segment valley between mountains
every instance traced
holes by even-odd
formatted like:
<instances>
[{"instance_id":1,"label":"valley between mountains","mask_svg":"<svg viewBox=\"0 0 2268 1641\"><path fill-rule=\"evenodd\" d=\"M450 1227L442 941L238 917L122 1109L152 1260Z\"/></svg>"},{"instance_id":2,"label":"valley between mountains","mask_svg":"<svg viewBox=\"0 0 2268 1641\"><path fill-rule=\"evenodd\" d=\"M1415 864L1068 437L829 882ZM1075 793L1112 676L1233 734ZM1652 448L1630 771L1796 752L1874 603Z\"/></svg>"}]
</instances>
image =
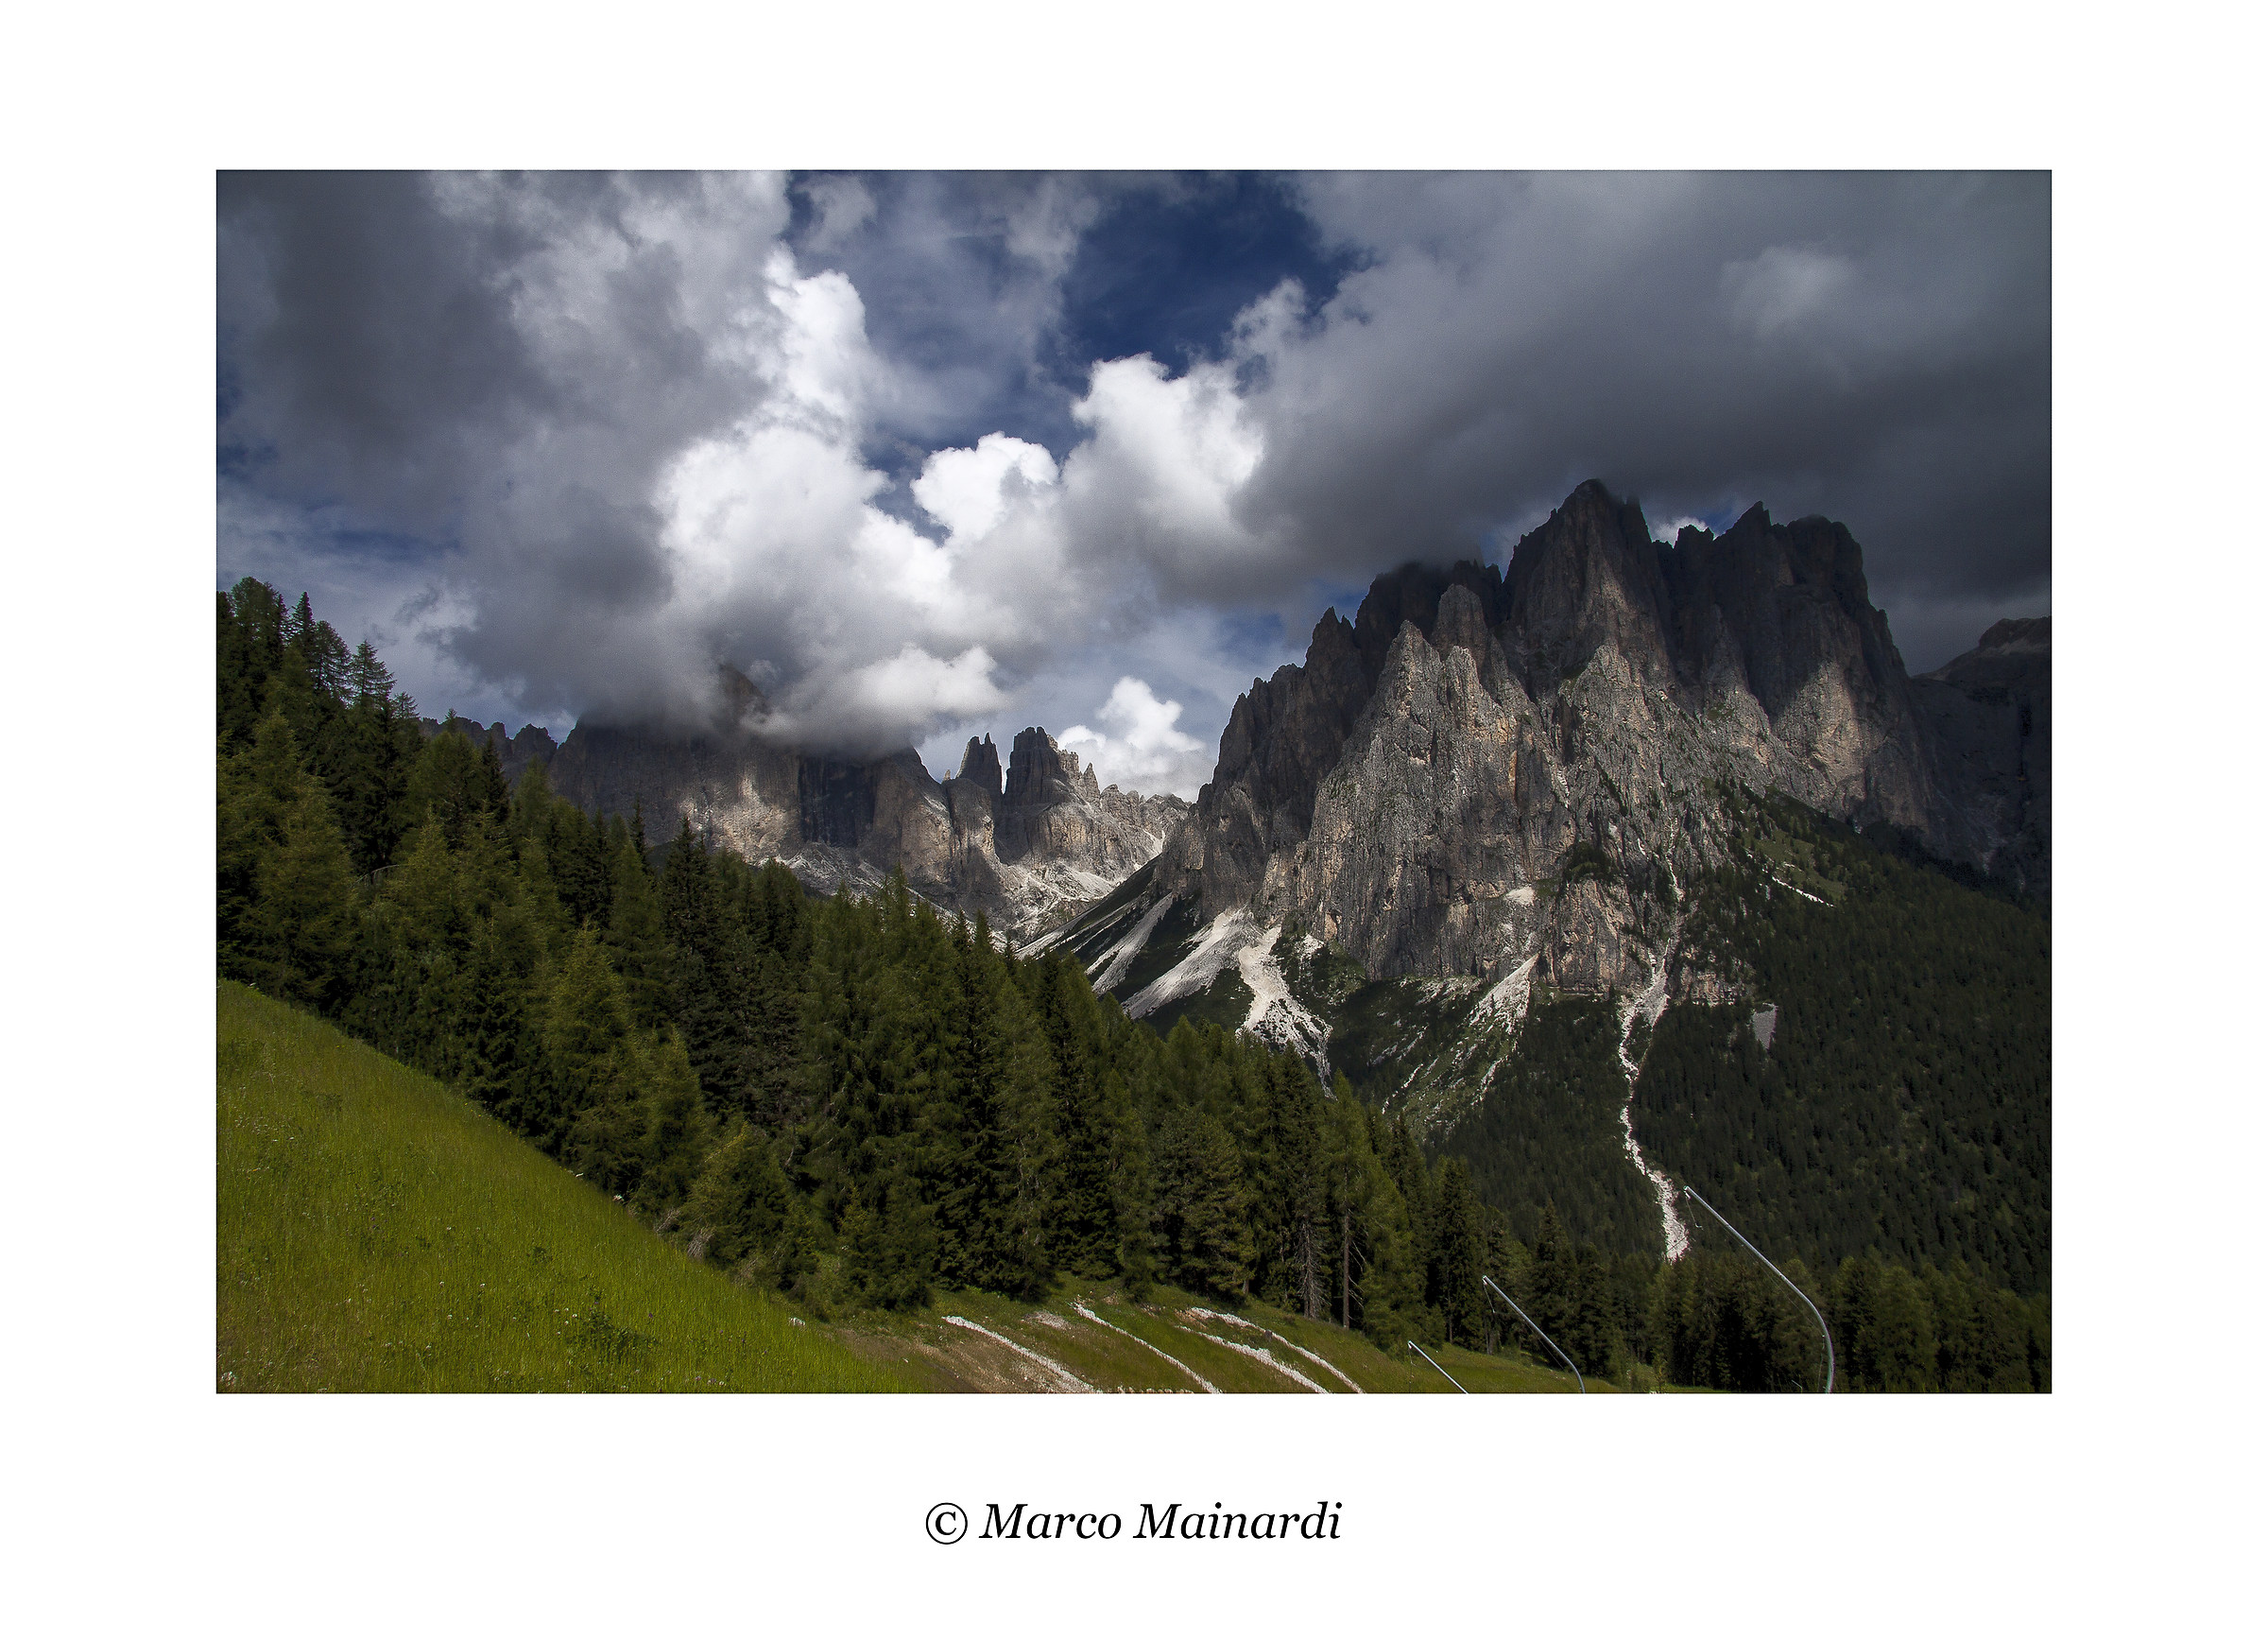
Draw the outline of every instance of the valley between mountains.
<instances>
[{"instance_id":1,"label":"valley between mountains","mask_svg":"<svg viewBox=\"0 0 2268 1641\"><path fill-rule=\"evenodd\" d=\"M311 609L247 581L219 601L219 972L435 1080L673 1257L827 1335L840 1370L939 1389L1418 1390L1436 1374L1416 1345L1497 1389L1572 1388L1555 1358L1481 1280L1507 1291L1589 1376L1628 1389L1818 1390L1827 1363L1811 1314L1684 1195L1695 1188L1814 1300L1834 1334L1837 1391L2050 1388L2050 624L2007 620L1946 667L1909 677L1843 527L1751 512L1658 543L1637 507L1586 483L1497 565L1404 566L1315 625L1305 655L1239 699L1195 803L1108 787L1042 729L975 740L942 783L913 753L852 763L767 740L761 692L726 668L706 725L580 724L566 739L421 717L368 646L352 655ZM244 1384L286 1270L224 1252L222 1355ZM266 1220L249 1176L235 1201L247 1230Z\"/></svg>"}]
</instances>

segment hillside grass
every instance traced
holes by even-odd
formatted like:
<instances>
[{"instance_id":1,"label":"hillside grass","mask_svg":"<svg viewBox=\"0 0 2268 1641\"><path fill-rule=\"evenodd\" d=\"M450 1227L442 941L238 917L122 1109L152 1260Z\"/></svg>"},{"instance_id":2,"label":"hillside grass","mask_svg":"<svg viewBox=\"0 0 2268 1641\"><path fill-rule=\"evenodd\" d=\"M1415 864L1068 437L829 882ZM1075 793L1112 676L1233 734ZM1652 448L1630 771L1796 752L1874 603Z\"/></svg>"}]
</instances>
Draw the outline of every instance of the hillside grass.
<instances>
[{"instance_id":1,"label":"hillside grass","mask_svg":"<svg viewBox=\"0 0 2268 1641\"><path fill-rule=\"evenodd\" d=\"M473 1104L316 1019L232 982L220 983L217 1006L217 1245L216 1388L231 1391L882 1391L913 1388L889 1363L862 1359L816 1327L797 1325L784 1304L686 1260L597 1190L529 1147Z\"/></svg>"},{"instance_id":2,"label":"hillside grass","mask_svg":"<svg viewBox=\"0 0 2268 1641\"><path fill-rule=\"evenodd\" d=\"M861 1313L834 1324L798 1325L787 1304L688 1261L610 1200L527 1145L472 1103L307 1014L225 981L217 998L217 1388L229 1391L1024 1391L1063 1388L1029 1359L944 1318L956 1315L1044 1357L1103 1392L1201 1392L1198 1375L1225 1393L1309 1393L1283 1367L1340 1394L1348 1385L1291 1346L1314 1353L1367 1393L1455 1393L1446 1379L1408 1351L1382 1352L1363 1336L1253 1303L1232 1313L1227 1303L1160 1287L1134 1302L1111 1287L1066 1280L1040 1303L960 1290L914 1314ZM1447 1347L1430 1353L1471 1392L1573 1393L1574 1380L1508 1351L1492 1356Z\"/></svg>"},{"instance_id":3,"label":"hillside grass","mask_svg":"<svg viewBox=\"0 0 2268 1641\"><path fill-rule=\"evenodd\" d=\"M1112 1393L1206 1393L1200 1378L1222 1393L1313 1394L1286 1368L1331 1394L1367 1393L1456 1393L1456 1386L1407 1349L1383 1352L1364 1336L1250 1302L1232 1311L1226 1302L1154 1287L1138 1302L1108 1287L1066 1281L1042 1300L1017 1300L969 1290L943 1295L922 1311L896 1314L869 1313L840 1323L841 1338L865 1357L889 1364L936 1391L1031 1392L1070 1389L1029 1357L947 1320L956 1316L1046 1359L1097 1391ZM1573 1375L1542 1367L1512 1349L1492 1356L1446 1346L1429 1353L1471 1393L1576 1393ZM1593 1379L1588 1388L1602 1392L1653 1388L1650 1373L1626 1385Z\"/></svg>"}]
</instances>

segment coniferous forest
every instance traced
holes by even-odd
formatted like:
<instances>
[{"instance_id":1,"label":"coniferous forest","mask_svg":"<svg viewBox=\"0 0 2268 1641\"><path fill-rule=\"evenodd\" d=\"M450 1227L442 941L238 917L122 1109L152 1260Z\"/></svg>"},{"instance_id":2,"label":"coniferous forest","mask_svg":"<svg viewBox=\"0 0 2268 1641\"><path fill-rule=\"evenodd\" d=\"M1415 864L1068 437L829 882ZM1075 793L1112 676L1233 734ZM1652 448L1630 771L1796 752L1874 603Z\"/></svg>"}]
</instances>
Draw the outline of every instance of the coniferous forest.
<instances>
[{"instance_id":1,"label":"coniferous forest","mask_svg":"<svg viewBox=\"0 0 2268 1641\"><path fill-rule=\"evenodd\" d=\"M452 718L431 736L368 643L351 652L329 625L250 579L217 598L218 972L322 1015L392 1057L449 1083L699 1260L789 1294L817 1314L919 1305L956 1287L1034 1296L1063 1277L1266 1301L1398 1347L1406 1337L1492 1349L1521 1343L1480 1279L1493 1276L1590 1373L1639 1364L1675 1383L1734 1390L1817 1389L1826 1368L1815 1323L1791 1292L1744 1254L1697 1251L1677 1263L1570 1238L1555 1201L1507 1202L1480 1146L1439 1155L1301 1061L1187 1018L1163 1036L1094 993L1074 958L1013 956L984 924L941 915L897 882L872 898L813 898L784 867L710 848L684 824L649 838L643 815L589 816L549 791L541 763L507 786L492 746ZM1896 1089L1848 1131L1800 1138L1783 1116L1783 1081L1828 1075L1894 1025L1837 1020L1760 1066L1720 1011L1665 1015L1647 1061L1640 1108L1667 1155L1695 1180L1730 1179L1722 1207L1842 1256L1828 1278L1788 1264L1836 1331L1837 1390L2046 1390L2050 1381L2045 1244L1864 1215L1864 1181L1888 1145L1926 1144L1956 1224L1963 1169L2044 1169L2044 1137L1978 1096L1956 1133L1895 1135ZM1718 927L1768 993L1858 981L1835 968L1884 964L1895 953L1836 950L1794 922L1761 940L1723 885ZM1573 1003L1533 1023L1575 1044L1614 1027ZM1849 1170L1825 1198L1755 1183L1813 1165ZM2017 1054L2006 1028L1980 1018L1961 1052ZM1950 1010L1964 980L1915 976L1918 1007ZM1748 908L1759 928L1786 907Z\"/></svg>"},{"instance_id":2,"label":"coniferous forest","mask_svg":"<svg viewBox=\"0 0 2268 1641\"><path fill-rule=\"evenodd\" d=\"M1753 1235L1827 1263L1874 1253L1910 1270L1968 1270L2022 1293L2045 1293L2051 1279L2050 928L2037 910L1962 885L1783 801L1747 801L1750 854L1767 871L1721 870L1695 890L1686 948L1696 960L1738 978L1754 1003L1734 1007L1673 1006L1658 1023L1644 1059L1634 1108L1651 1152Z\"/></svg>"}]
</instances>

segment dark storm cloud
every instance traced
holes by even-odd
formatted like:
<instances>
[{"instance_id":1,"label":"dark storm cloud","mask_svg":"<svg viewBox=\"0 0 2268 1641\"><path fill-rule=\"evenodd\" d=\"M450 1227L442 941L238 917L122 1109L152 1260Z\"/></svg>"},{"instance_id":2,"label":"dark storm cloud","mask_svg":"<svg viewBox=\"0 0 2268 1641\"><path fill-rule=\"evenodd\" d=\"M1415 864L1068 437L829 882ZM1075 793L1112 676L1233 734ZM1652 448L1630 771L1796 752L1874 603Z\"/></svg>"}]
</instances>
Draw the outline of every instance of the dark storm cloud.
<instances>
[{"instance_id":1,"label":"dark storm cloud","mask_svg":"<svg viewBox=\"0 0 2268 1641\"><path fill-rule=\"evenodd\" d=\"M482 455L553 406L553 393L510 322L510 292L497 273L512 260L510 237L444 218L422 178L403 174L222 174L218 185L218 324L225 408L219 428L222 448L275 487L315 493L346 493L378 507L432 516L454 510Z\"/></svg>"},{"instance_id":2,"label":"dark storm cloud","mask_svg":"<svg viewBox=\"0 0 2268 1641\"><path fill-rule=\"evenodd\" d=\"M558 714L608 701L650 701L683 661L653 655L618 619L664 600L674 575L662 548L661 478L691 444L727 429L765 397L768 384L746 360L777 328L765 292L768 254L787 212L777 179L302 175L223 177L218 198L223 525L251 498L320 510L311 550L349 551L356 530L409 531L428 545L427 587L412 596L432 639L472 674L505 683L530 712Z\"/></svg>"},{"instance_id":3,"label":"dark storm cloud","mask_svg":"<svg viewBox=\"0 0 2268 1641\"><path fill-rule=\"evenodd\" d=\"M760 678L790 733L868 751L1012 714L1122 725L1128 769L1194 733L1210 751L1251 621L1301 636L1321 605L1406 557L1493 553L1590 475L1640 498L1662 533L1685 515L1722 523L1750 504L1842 518L1864 544L1872 587L1916 671L1964 648L1996 616L2044 610L2049 591L2048 183L2039 176L1078 177L902 174L803 177L224 177L218 200L221 567L338 589L374 635L407 630L438 679L488 690L489 709L563 719L696 710L721 659ZM1199 703L1169 734L1161 712L1173 698Z\"/></svg>"},{"instance_id":4,"label":"dark storm cloud","mask_svg":"<svg viewBox=\"0 0 2268 1641\"><path fill-rule=\"evenodd\" d=\"M2049 190L2046 177L1740 175L1694 177L1317 177L1303 179L1305 199L1330 242L1364 259L1312 320L1289 318L1255 337L1247 352L1267 372L1248 406L1268 431L1267 455L1238 505L1254 531L1297 544L1311 564L1356 571L1394 556L1468 552L1497 529L1531 524L1585 476L1641 497L1657 523L1764 504L1778 518L1821 511L1847 522L1864 545L1876 599L1893 610L1916 665L1932 665L1976 637L1946 629L1991 604L2045 604L2049 569Z\"/></svg>"}]
</instances>

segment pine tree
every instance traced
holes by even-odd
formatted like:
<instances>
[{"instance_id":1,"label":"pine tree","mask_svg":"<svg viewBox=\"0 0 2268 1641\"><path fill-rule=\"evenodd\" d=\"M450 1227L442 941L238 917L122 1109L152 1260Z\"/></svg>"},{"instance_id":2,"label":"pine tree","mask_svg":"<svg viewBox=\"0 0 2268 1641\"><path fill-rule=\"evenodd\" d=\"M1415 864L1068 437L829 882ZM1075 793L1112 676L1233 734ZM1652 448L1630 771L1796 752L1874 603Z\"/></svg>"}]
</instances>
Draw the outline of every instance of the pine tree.
<instances>
[{"instance_id":1,"label":"pine tree","mask_svg":"<svg viewBox=\"0 0 2268 1641\"><path fill-rule=\"evenodd\" d=\"M1153 1209L1160 1274L1168 1282L1198 1291L1234 1298L1245 1292L1255 1262L1241 1161L1227 1131L1215 1116L1202 1110L1182 1109L1166 1114L1160 1129Z\"/></svg>"},{"instance_id":2,"label":"pine tree","mask_svg":"<svg viewBox=\"0 0 2268 1641\"><path fill-rule=\"evenodd\" d=\"M284 817L279 846L262 855L257 873L257 900L253 912L254 941L275 993L322 1011L338 1000L352 936L356 899L352 867L321 786L312 782Z\"/></svg>"},{"instance_id":3,"label":"pine tree","mask_svg":"<svg viewBox=\"0 0 2268 1641\"><path fill-rule=\"evenodd\" d=\"M652 1029L671 1018L671 959L660 897L649 870L627 838L617 852L611 874L612 891L605 937L612 965L622 978L632 1023L639 1029Z\"/></svg>"},{"instance_id":4,"label":"pine tree","mask_svg":"<svg viewBox=\"0 0 2268 1641\"><path fill-rule=\"evenodd\" d=\"M246 577L228 594L220 596L217 669L217 733L222 752L232 753L251 745L264 719L270 715L270 686L283 666L286 610L273 588Z\"/></svg>"},{"instance_id":5,"label":"pine tree","mask_svg":"<svg viewBox=\"0 0 2268 1641\"><path fill-rule=\"evenodd\" d=\"M1149 1196L1141 1129L1123 1080L1100 1057L1100 1021L1093 994L1076 963L1054 958L1026 966L1031 1001L1053 1062L1053 1097L1061 1141L1050 1191L1057 1267L1095 1277L1125 1273L1139 1281L1147 1256Z\"/></svg>"},{"instance_id":6,"label":"pine tree","mask_svg":"<svg viewBox=\"0 0 2268 1641\"><path fill-rule=\"evenodd\" d=\"M1555 1200L1546 1200L1522 1285L1514 1295L1535 1325L1565 1351L1578 1314L1579 1295L1573 1246L1561 1226Z\"/></svg>"},{"instance_id":7,"label":"pine tree","mask_svg":"<svg viewBox=\"0 0 2268 1641\"><path fill-rule=\"evenodd\" d=\"M955 1016L949 1097L933 1100L922 1115L935 1183L940 1280L950 1286L982 1287L1011 1294L1038 1292L1050 1273L1044 1190L1056 1139L1047 1097L1048 1062L1037 1046L1032 1018L989 944L988 928L981 917L975 932L960 924L952 941Z\"/></svg>"},{"instance_id":8,"label":"pine tree","mask_svg":"<svg viewBox=\"0 0 2268 1641\"><path fill-rule=\"evenodd\" d=\"M474 943L467 971L470 1008L464 1091L516 1129L524 1118L535 1055L529 1026L524 980L511 962L505 943L492 929L484 930Z\"/></svg>"},{"instance_id":9,"label":"pine tree","mask_svg":"<svg viewBox=\"0 0 2268 1641\"><path fill-rule=\"evenodd\" d=\"M876 1201L870 1209L854 1188L848 1201L842 1229L845 1272L866 1303L888 1308L910 1308L928 1303L935 1268L936 1238L932 1211L921 1202L911 1180L895 1172L874 1175L869 1187Z\"/></svg>"},{"instance_id":10,"label":"pine tree","mask_svg":"<svg viewBox=\"0 0 2268 1641\"><path fill-rule=\"evenodd\" d=\"M608 965L594 932L586 930L576 937L567 960L554 983L546 1011L544 1110L534 1137L554 1149L563 1144L583 1114L606 1106L627 1104L631 1093L627 1084L624 1050L628 1039L627 1014L620 985ZM611 1168L618 1153L629 1149L610 1124L590 1141L610 1140L606 1165Z\"/></svg>"},{"instance_id":11,"label":"pine tree","mask_svg":"<svg viewBox=\"0 0 2268 1641\"><path fill-rule=\"evenodd\" d=\"M1927 1297L1918 1280L1901 1269L1890 1266L1881 1271L1874 1295L1872 1312L1855 1337L1853 1355L1861 1380L1871 1388L1891 1391L1934 1391L1936 1348Z\"/></svg>"},{"instance_id":12,"label":"pine tree","mask_svg":"<svg viewBox=\"0 0 2268 1641\"><path fill-rule=\"evenodd\" d=\"M359 646L347 670L351 699L341 731L344 744L337 786L340 819L357 873L372 874L388 864L407 820L408 776L417 753L413 701L393 692L394 681L368 640Z\"/></svg>"},{"instance_id":13,"label":"pine tree","mask_svg":"<svg viewBox=\"0 0 2268 1641\"><path fill-rule=\"evenodd\" d=\"M1292 1055L1267 1055L1260 1078L1263 1099L1258 1198L1266 1220L1262 1232L1270 1253L1270 1295L1303 1316L1319 1319L1326 1315L1324 1230L1327 1192L1321 1093L1305 1065Z\"/></svg>"},{"instance_id":14,"label":"pine tree","mask_svg":"<svg viewBox=\"0 0 2268 1641\"><path fill-rule=\"evenodd\" d=\"M295 739L282 715L270 715L260 726L252 742L221 764L216 783L216 832L217 948L220 973L260 984L269 959L261 947L264 937L256 925L260 871L264 860L282 847L287 820L313 784L300 762Z\"/></svg>"},{"instance_id":15,"label":"pine tree","mask_svg":"<svg viewBox=\"0 0 2268 1641\"><path fill-rule=\"evenodd\" d=\"M677 1203L687 1198L711 1138L711 1125L702 1105L698 1082L679 1039L669 1031L647 1057L649 1086L644 1103L646 1118L639 1189L642 1204L651 1209Z\"/></svg>"},{"instance_id":16,"label":"pine tree","mask_svg":"<svg viewBox=\"0 0 2268 1641\"><path fill-rule=\"evenodd\" d=\"M1477 1349L1485 1342L1486 1304L1479 1282L1484 1258L1480 1212L1463 1158L1449 1158L1441 1166L1427 1293L1429 1303L1440 1312L1450 1341Z\"/></svg>"},{"instance_id":17,"label":"pine tree","mask_svg":"<svg viewBox=\"0 0 2268 1641\"><path fill-rule=\"evenodd\" d=\"M1341 1326L1350 1328L1358 1325L1355 1304L1355 1284L1358 1240L1366 1245L1371 1211L1388 1183L1370 1145L1368 1121L1346 1077L1335 1077L1332 1097L1326 1106L1323 1140L1326 1227L1332 1245L1331 1285Z\"/></svg>"},{"instance_id":18,"label":"pine tree","mask_svg":"<svg viewBox=\"0 0 2268 1641\"><path fill-rule=\"evenodd\" d=\"M690 1232L689 1252L730 1269L745 1263L769 1286L787 1287L814 1268L810 1232L801 1204L796 1200L772 1148L751 1128L743 1124L707 1156L678 1218Z\"/></svg>"}]
</instances>

